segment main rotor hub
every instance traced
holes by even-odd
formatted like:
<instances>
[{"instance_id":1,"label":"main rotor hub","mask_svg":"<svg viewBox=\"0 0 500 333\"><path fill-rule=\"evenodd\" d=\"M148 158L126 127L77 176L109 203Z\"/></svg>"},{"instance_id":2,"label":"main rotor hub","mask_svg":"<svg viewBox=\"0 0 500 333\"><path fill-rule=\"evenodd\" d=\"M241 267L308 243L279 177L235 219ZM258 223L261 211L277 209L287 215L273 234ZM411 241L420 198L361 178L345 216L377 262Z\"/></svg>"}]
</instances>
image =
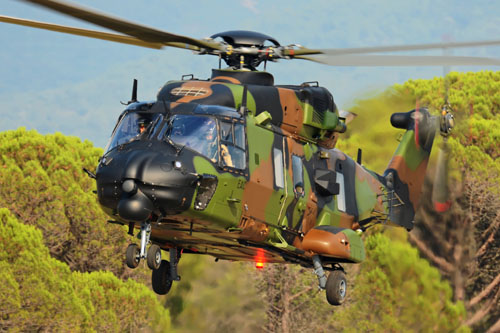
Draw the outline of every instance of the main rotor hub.
<instances>
[{"instance_id":1,"label":"main rotor hub","mask_svg":"<svg viewBox=\"0 0 500 333\"><path fill-rule=\"evenodd\" d=\"M455 124L453 115L451 113L451 106L447 104L445 104L442 109L441 111L440 124L440 134L444 137L445 137L449 136Z\"/></svg>"},{"instance_id":2,"label":"main rotor hub","mask_svg":"<svg viewBox=\"0 0 500 333\"><path fill-rule=\"evenodd\" d=\"M275 61L281 57L281 48L279 42L275 39L267 35L258 32L239 30L218 33L211 36L210 39L214 39L220 37L227 45L226 51L218 53L221 58L227 63L227 65L235 69L243 69L256 70L256 69L262 61ZM266 42L271 42L273 45L266 45Z\"/></svg>"}]
</instances>

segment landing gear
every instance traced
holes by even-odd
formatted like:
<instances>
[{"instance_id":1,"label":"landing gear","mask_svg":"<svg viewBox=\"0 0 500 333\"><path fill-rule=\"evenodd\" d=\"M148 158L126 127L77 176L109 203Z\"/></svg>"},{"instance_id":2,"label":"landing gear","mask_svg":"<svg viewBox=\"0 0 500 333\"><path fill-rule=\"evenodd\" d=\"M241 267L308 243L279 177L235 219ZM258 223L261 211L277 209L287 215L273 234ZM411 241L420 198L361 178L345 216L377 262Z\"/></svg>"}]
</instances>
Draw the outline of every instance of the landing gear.
<instances>
[{"instance_id":1,"label":"landing gear","mask_svg":"<svg viewBox=\"0 0 500 333\"><path fill-rule=\"evenodd\" d=\"M153 289L157 294L164 295L168 293L171 288L173 281L180 281L180 277L177 273L177 266L180 258L181 252L178 248L173 248L169 250L170 256L170 262L166 260L162 260L160 265L158 269L152 270L152 283Z\"/></svg>"},{"instance_id":2,"label":"landing gear","mask_svg":"<svg viewBox=\"0 0 500 333\"><path fill-rule=\"evenodd\" d=\"M327 279L319 255L313 255L312 259L315 273L317 275L320 289L326 289L326 297L328 302L332 305L336 306L340 305L344 302L347 288L347 284L345 274L341 266L336 263L333 267L334 269L329 275Z\"/></svg>"},{"instance_id":3,"label":"landing gear","mask_svg":"<svg viewBox=\"0 0 500 333\"><path fill-rule=\"evenodd\" d=\"M137 267L141 259L147 259L147 263L149 268L154 270L159 268L161 263L161 250L159 246L155 244L151 245L149 249L146 252L146 247L150 240L151 230L151 226L150 222L143 222L141 225L140 238L141 242L140 247L135 244L130 244L127 249L126 254L126 263L128 267L133 269Z\"/></svg>"},{"instance_id":4,"label":"landing gear","mask_svg":"<svg viewBox=\"0 0 500 333\"><path fill-rule=\"evenodd\" d=\"M127 247L126 254L126 263L128 267L133 269L137 267L139 265L140 259L140 251L137 245L135 244L131 244Z\"/></svg>"},{"instance_id":5,"label":"landing gear","mask_svg":"<svg viewBox=\"0 0 500 333\"><path fill-rule=\"evenodd\" d=\"M167 294L171 288L173 280L171 278L170 273L171 267L169 261L165 260L162 260L160 265L158 269L152 271L152 285L154 292L158 294L163 295Z\"/></svg>"},{"instance_id":6,"label":"landing gear","mask_svg":"<svg viewBox=\"0 0 500 333\"><path fill-rule=\"evenodd\" d=\"M155 270L159 269L162 261L161 258L161 250L159 246L155 244L151 245L147 252L147 257L146 255L148 267L153 270Z\"/></svg>"},{"instance_id":7,"label":"landing gear","mask_svg":"<svg viewBox=\"0 0 500 333\"><path fill-rule=\"evenodd\" d=\"M347 284L345 274L342 270L333 270L328 277L326 285L326 297L328 302L332 305L340 305L344 302L346 294Z\"/></svg>"},{"instance_id":8,"label":"landing gear","mask_svg":"<svg viewBox=\"0 0 500 333\"><path fill-rule=\"evenodd\" d=\"M141 241L140 247L135 244L130 244L127 249L126 254L126 263L129 268L135 268L138 266L141 259L146 259L148 267L152 270L152 283L153 289L157 294L164 295L168 293L171 288L173 281L180 281L180 277L177 272L177 268L182 252L180 248L173 248L169 249L170 262L166 260L162 260L161 249L158 245L152 244L146 252L147 245L150 241L151 229L151 225L149 221L141 223L140 239ZM129 225L129 233L132 233L133 225Z\"/></svg>"}]
</instances>

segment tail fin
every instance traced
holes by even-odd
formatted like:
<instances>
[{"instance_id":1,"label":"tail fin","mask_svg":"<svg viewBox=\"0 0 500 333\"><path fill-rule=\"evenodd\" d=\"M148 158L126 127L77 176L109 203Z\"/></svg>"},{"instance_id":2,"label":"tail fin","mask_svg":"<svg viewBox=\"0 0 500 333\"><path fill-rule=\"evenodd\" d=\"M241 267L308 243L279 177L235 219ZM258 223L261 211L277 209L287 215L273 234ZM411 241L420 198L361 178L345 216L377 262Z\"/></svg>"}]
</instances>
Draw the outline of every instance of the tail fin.
<instances>
[{"instance_id":1,"label":"tail fin","mask_svg":"<svg viewBox=\"0 0 500 333\"><path fill-rule=\"evenodd\" d=\"M384 173L385 184L388 190L389 218L392 222L409 230L413 229L413 221L415 212L418 207L423 183L434 138L436 129L434 121L426 108L421 108L404 113L394 113L391 117L391 123L394 127L406 130L393 157Z\"/></svg>"}]
</instances>

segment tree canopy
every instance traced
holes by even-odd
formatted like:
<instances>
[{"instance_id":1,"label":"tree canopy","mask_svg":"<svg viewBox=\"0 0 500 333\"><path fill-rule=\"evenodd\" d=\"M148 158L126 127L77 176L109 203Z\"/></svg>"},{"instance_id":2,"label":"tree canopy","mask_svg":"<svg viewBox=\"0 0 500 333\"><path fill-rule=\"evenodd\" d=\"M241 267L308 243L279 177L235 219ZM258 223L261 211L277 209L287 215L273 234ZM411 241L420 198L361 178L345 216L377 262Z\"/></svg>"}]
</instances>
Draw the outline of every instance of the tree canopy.
<instances>
[{"instance_id":1,"label":"tree canopy","mask_svg":"<svg viewBox=\"0 0 500 333\"><path fill-rule=\"evenodd\" d=\"M117 278L113 273L104 271L85 273L70 270L68 265L50 256L49 252L43 241L42 233L35 227L21 223L6 209L2 208L0 212L0 276L1 280L0 291L2 298L0 305L0 328L12 331L92 331L96 332L109 331L135 331L148 327L168 330L170 326L168 311L161 306L156 297L147 287L131 279L125 282Z\"/></svg>"}]
</instances>

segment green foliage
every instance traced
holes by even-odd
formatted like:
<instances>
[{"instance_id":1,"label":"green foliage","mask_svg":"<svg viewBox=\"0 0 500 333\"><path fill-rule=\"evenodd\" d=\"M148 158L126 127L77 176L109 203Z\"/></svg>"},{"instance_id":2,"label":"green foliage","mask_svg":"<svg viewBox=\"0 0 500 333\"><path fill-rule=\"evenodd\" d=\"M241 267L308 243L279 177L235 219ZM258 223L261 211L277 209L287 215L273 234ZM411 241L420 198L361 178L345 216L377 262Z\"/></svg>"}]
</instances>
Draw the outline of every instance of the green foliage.
<instances>
[{"instance_id":1,"label":"green foliage","mask_svg":"<svg viewBox=\"0 0 500 333\"><path fill-rule=\"evenodd\" d=\"M155 295L144 286L132 280L123 282L109 272L97 272L89 273L71 272L67 265L51 257L43 241L41 232L34 227L22 224L6 209L0 209L0 277L3 281L0 285L0 294L2 298L0 305L0 330L19 331L80 331L91 332L114 331L135 331L148 328L166 331L170 328L169 314L159 303Z\"/></svg>"},{"instance_id":2,"label":"green foliage","mask_svg":"<svg viewBox=\"0 0 500 333\"><path fill-rule=\"evenodd\" d=\"M445 85L449 85L448 97L457 123L449 142L451 153L451 169L455 178L465 175L467 179L476 179L485 184L484 180L488 179L490 192L498 193L500 180L500 72L482 72L478 73L450 73L445 80L438 78L430 80L411 80L401 85L397 85L379 95L357 101L351 111L359 115L350 125L346 137L339 140L338 148L355 157L358 146L363 149L363 164L379 173L383 172L397 145L395 138L403 131L392 128L389 121L391 113L405 112L419 106L427 106L433 114L438 115L445 99ZM385 235L371 235L367 240L367 260L362 264L347 304L334 316L339 324L338 329L361 331L449 331L457 329L466 319L463 305L450 302L453 296L448 283L440 280L439 273L424 260L419 258L400 233L392 232L390 243ZM436 139L438 145L441 140L438 135ZM437 150L435 143L434 154Z\"/></svg>"},{"instance_id":3,"label":"green foliage","mask_svg":"<svg viewBox=\"0 0 500 333\"><path fill-rule=\"evenodd\" d=\"M93 147L89 141L81 142L77 137L66 137L59 133L43 136L34 131L27 131L22 128L17 130L0 133L0 207L7 207L21 222L38 227L43 233L44 241L52 256L68 264L72 270L78 270L84 272L105 269L119 275L125 274L122 255L126 244L126 234L122 227L106 224L107 217L98 206L95 193L95 182L82 171L83 167L93 171L103 150Z\"/></svg>"},{"instance_id":4,"label":"green foliage","mask_svg":"<svg viewBox=\"0 0 500 333\"><path fill-rule=\"evenodd\" d=\"M335 314L334 319L338 327L348 332L369 331L400 332L400 331L437 332L468 331L460 325L465 317L465 309L462 303L452 303L452 291L448 283L442 280L437 269L431 267L427 261L419 257L418 251L405 242L392 239L381 233L377 233L367 237L366 244L368 259L362 264L353 289L350 296L351 300L350 306L343 309Z\"/></svg>"},{"instance_id":5,"label":"green foliage","mask_svg":"<svg viewBox=\"0 0 500 333\"><path fill-rule=\"evenodd\" d=\"M419 101L420 105L428 105L436 114L444 102L445 83L449 85L449 101L456 119L456 124L450 142L452 166L461 172L471 173L478 179L488 178L493 185L490 189L498 191L498 184L500 184L500 145L500 72L485 71L477 73L461 73L451 72L445 79L437 78L430 80L411 80L402 85L395 85L395 91L413 101Z\"/></svg>"},{"instance_id":6,"label":"green foliage","mask_svg":"<svg viewBox=\"0 0 500 333\"><path fill-rule=\"evenodd\" d=\"M498 184L500 180L500 151L499 147L500 137L500 72L492 72L487 71L476 73L461 73L451 72L445 79L438 77L431 80L411 80L401 85L396 85L379 95L356 101L350 111L359 115L349 126L346 136L339 139L338 148L352 156L356 156L358 147L363 149L363 163L369 168L379 173L383 172L397 146L396 138L402 130L393 128L390 124L390 115L395 112L405 112L418 107L428 107L432 114L438 115L445 100L445 85L449 85L448 96L456 121L450 144L452 151L452 166L459 170L472 170L479 176L489 178Z\"/></svg>"},{"instance_id":7,"label":"green foliage","mask_svg":"<svg viewBox=\"0 0 500 333\"><path fill-rule=\"evenodd\" d=\"M180 268L183 278L177 286L174 284L173 298L177 300L182 299L183 311L172 321L179 332L254 332L259 331L265 317L263 305L260 296L253 283L252 275L257 274L251 264L222 261L215 263L211 256L184 256L181 262L184 266ZM187 269L186 265L191 265L195 268ZM189 283L189 288L182 284ZM165 297L170 300L170 294Z\"/></svg>"},{"instance_id":8,"label":"green foliage","mask_svg":"<svg viewBox=\"0 0 500 333\"><path fill-rule=\"evenodd\" d=\"M198 283L203 283L204 280L210 276L210 270L209 261L213 262L212 257L193 255L183 255L179 263L178 269L181 273L183 277L180 281L172 284L172 287L167 296L163 297L164 304L170 311L173 323L178 324L178 318L186 308L190 302L189 297L194 285Z\"/></svg>"},{"instance_id":9,"label":"green foliage","mask_svg":"<svg viewBox=\"0 0 500 333\"><path fill-rule=\"evenodd\" d=\"M269 264L256 277L257 287L261 294L266 316L266 320L261 327L268 332L288 332L292 331L301 332L328 332L333 330L331 319L333 308L327 303L324 292L318 289L318 280L312 269L307 269L297 265Z\"/></svg>"}]
</instances>

